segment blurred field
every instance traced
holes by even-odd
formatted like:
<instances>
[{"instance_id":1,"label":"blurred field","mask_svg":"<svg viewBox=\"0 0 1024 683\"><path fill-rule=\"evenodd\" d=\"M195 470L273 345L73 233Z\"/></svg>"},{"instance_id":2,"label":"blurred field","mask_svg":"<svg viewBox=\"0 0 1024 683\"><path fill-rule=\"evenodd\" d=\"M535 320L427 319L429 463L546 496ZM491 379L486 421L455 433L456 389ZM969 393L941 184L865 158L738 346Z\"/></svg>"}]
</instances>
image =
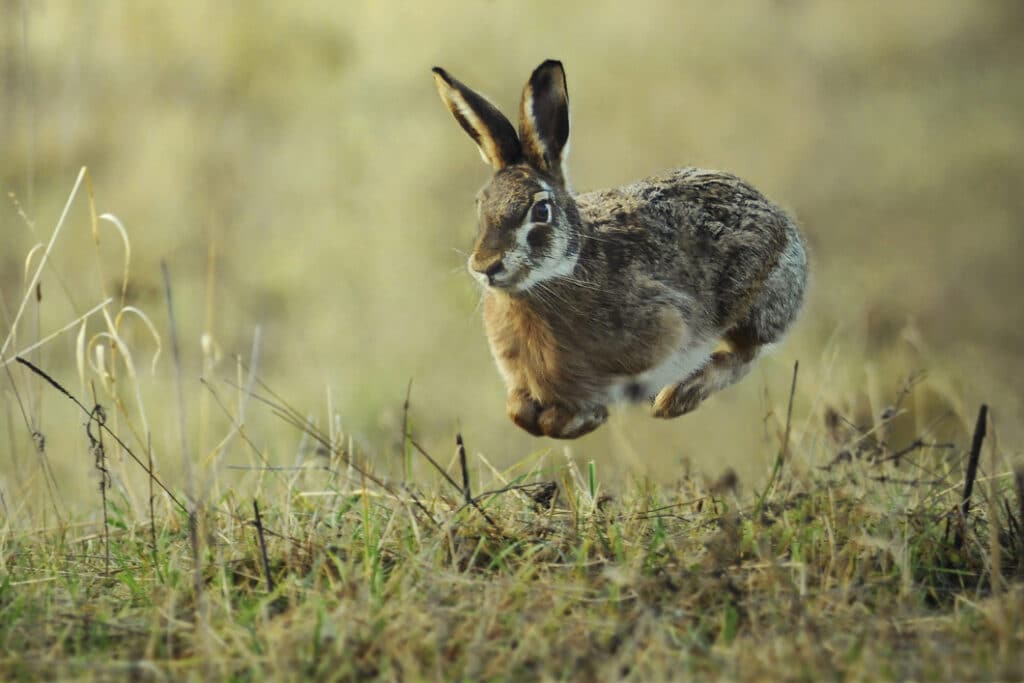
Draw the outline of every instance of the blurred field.
<instances>
[{"instance_id":1,"label":"blurred field","mask_svg":"<svg viewBox=\"0 0 1024 683\"><path fill-rule=\"evenodd\" d=\"M198 459L229 484L253 477L226 467L251 462L239 449L214 460L215 447L230 425L197 378L235 378L237 354L249 361L256 326L261 328L258 367L269 386L325 426L328 404L367 458L393 459L398 450L405 390L412 379L412 428L430 449L447 454L458 429L474 451L502 464L563 444L533 440L505 420L503 389L489 357L476 308L478 294L462 266L474 232L472 196L489 172L438 100L428 69L438 63L514 112L525 77L546 56L564 60L573 108L571 174L580 191L621 183L669 166L694 165L726 169L745 177L798 216L813 249L812 299L788 342L743 383L710 401L696 414L667 424L653 421L640 409L619 409L609 426L569 447L578 461L596 460L612 482L624 473L670 481L687 461L712 478L731 465L746 483L762 480L776 450L794 359L801 360L794 429L798 440L829 404L868 424L912 372L927 371L929 379L915 394L909 429L960 441L979 400L991 403L1002 449L1018 458L1024 433L1022 400L1024 197L1024 7L1019 2L771 3L589 3L578 6L520 3L150 2L34 3L6 0L0 7L0 327L4 338L23 296L26 254L49 237L81 166L89 167L98 210L117 214L132 239L131 282L126 301L152 315L166 346L154 375L147 371L153 346L140 323L126 323L158 463L177 483L177 417L159 264L165 258L171 268L183 356L189 441ZM43 490L26 421L45 436L61 499L72 509L95 496L81 416L43 384L16 367L2 379L0 484L8 497ZM82 193L41 281L42 301L30 303L11 350L22 349L118 290L123 249L107 224L96 252ZM275 465L296 462L300 437L254 405L246 436ZM29 357L79 394L74 329ZM834 454L807 443L810 465ZM105 328L94 316L89 335ZM126 422L139 416L129 401Z\"/></svg>"}]
</instances>

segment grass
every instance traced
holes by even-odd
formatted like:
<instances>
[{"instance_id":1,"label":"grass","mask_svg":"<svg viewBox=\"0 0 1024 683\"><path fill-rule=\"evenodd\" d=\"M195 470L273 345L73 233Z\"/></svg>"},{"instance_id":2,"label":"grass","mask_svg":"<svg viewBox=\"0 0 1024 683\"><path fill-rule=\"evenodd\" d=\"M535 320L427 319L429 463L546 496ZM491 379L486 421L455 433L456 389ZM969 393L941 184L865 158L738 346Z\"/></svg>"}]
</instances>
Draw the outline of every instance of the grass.
<instances>
[{"instance_id":1,"label":"grass","mask_svg":"<svg viewBox=\"0 0 1024 683\"><path fill-rule=\"evenodd\" d=\"M611 496L603 494L600 472L540 458L498 473L482 457L470 467L497 493L476 495L469 506L459 485L407 486L393 495L369 483L358 455L332 446L328 435L305 428L329 453L298 471L269 472L251 501L229 490L197 507L198 555L193 545L188 513L158 494L160 513L151 520L128 513L131 502L115 494L107 500L107 522L3 531L4 582L0 588L0 675L5 679L105 679L131 674L137 679L294 680L542 679L653 680L693 678L1016 680L1024 673L1024 589L1020 524L1010 476L986 476L984 501L976 501L966 524L962 547L955 546L964 452L958 449L917 449L896 467L889 447L820 470L802 467L797 449L762 499L738 493L733 480L708 484L688 474L667 485L637 480ZM261 525L254 525L253 501L259 501ZM924 471L936 481L905 480Z\"/></svg>"},{"instance_id":2,"label":"grass","mask_svg":"<svg viewBox=\"0 0 1024 683\"><path fill-rule=\"evenodd\" d=\"M541 449L502 469L454 435L450 461L426 450L416 426L421 408L408 386L398 438L383 445L361 444L340 429L328 397L326 422L299 410L259 378L255 358L237 359L235 376L215 371L201 377L205 407L226 417L213 449L189 457L199 420L181 403L157 447L140 391L137 355L120 325L127 319L104 292L101 307L106 332L76 338L82 396L17 352L6 365L10 397L23 409L24 427L11 443L33 444L37 460L18 487L5 486L0 534L0 679L205 680L511 680L826 679L1015 680L1024 674L1024 473L998 445L994 422L983 409L971 440L939 441L937 428L914 418L930 380L910 374L869 421L830 405L794 410L798 376L795 366L788 400L764 418L777 452L770 469L747 486L731 470L713 482L685 467L671 480L604 481L599 467ZM78 476L94 491L85 513L72 511L49 464L55 455L38 428L42 393L61 399L47 409L85 440ZM299 441L294 465L284 466L254 439L260 431ZM249 479L235 486L221 485L223 454L243 450ZM173 338L174 370L162 388L170 396L186 381ZM182 468L155 465L152 453L182 452ZM152 315L133 313L159 339ZM68 205L83 186L94 217L91 186L78 182ZM173 334L171 277L168 272L167 313ZM31 311L33 287L28 286L20 311ZM33 268L47 269L45 250Z\"/></svg>"}]
</instances>

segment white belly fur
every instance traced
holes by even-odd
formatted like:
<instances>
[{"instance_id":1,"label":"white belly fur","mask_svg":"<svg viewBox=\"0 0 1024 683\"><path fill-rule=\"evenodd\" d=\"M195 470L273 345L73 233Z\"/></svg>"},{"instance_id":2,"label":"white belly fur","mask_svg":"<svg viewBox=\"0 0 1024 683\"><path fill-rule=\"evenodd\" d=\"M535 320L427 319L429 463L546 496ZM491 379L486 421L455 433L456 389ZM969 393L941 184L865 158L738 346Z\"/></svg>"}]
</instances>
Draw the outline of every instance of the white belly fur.
<instances>
[{"instance_id":1,"label":"white belly fur","mask_svg":"<svg viewBox=\"0 0 1024 683\"><path fill-rule=\"evenodd\" d=\"M688 378L707 363L716 346L716 342L703 342L685 348L675 352L660 364L640 374L618 378L608 390L608 403L628 401L650 401L665 387L679 382Z\"/></svg>"}]
</instances>

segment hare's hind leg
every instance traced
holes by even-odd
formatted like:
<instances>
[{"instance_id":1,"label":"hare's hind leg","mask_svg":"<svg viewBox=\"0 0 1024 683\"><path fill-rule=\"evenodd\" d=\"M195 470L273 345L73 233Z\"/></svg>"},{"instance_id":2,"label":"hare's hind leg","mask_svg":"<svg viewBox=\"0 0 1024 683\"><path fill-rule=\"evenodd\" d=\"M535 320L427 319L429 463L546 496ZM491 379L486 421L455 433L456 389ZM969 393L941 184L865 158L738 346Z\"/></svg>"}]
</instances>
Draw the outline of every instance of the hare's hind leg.
<instances>
[{"instance_id":1,"label":"hare's hind leg","mask_svg":"<svg viewBox=\"0 0 1024 683\"><path fill-rule=\"evenodd\" d=\"M706 365L685 380L663 388L654 399L653 408L653 416L660 418L673 418L694 411L704 399L742 379L750 370L757 359L761 345L750 335L734 330L726 334L722 339L730 346L728 350L715 351Z\"/></svg>"}]
</instances>

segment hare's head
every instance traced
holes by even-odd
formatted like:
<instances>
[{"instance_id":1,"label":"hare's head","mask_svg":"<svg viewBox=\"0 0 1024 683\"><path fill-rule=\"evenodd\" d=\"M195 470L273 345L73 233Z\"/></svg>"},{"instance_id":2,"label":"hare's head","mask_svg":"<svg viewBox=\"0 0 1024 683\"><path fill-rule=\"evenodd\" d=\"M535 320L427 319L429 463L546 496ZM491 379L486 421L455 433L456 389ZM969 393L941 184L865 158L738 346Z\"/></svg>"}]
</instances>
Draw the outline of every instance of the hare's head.
<instances>
[{"instance_id":1,"label":"hare's head","mask_svg":"<svg viewBox=\"0 0 1024 683\"><path fill-rule=\"evenodd\" d=\"M572 273L578 257L580 230L579 215L568 188L564 164L568 149L569 121L567 92L564 72L560 61L547 60L535 70L523 90L518 135L510 121L490 102L439 68L433 69L440 96L463 129L474 139L484 160L495 169L495 174L477 196L478 234L468 265L472 274L486 286L520 293L543 281Z\"/></svg>"}]
</instances>

